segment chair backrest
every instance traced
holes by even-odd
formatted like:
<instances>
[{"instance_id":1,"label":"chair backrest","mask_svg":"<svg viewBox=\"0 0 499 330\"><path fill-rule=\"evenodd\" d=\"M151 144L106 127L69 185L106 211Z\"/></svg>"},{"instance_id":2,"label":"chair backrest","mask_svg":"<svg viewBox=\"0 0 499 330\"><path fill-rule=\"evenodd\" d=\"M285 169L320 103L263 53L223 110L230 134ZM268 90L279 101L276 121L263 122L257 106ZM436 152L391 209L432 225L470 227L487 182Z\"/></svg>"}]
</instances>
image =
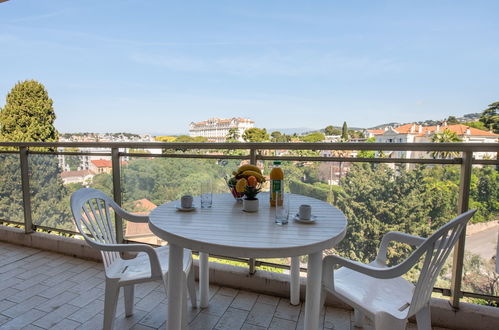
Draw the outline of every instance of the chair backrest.
<instances>
[{"instance_id":1,"label":"chair backrest","mask_svg":"<svg viewBox=\"0 0 499 330\"><path fill-rule=\"evenodd\" d=\"M413 296L408 313L408 317L416 313L429 302L433 287L442 268L457 241L465 229L468 222L477 210L471 210L460 215L443 226L433 234L420 246L416 249L411 257L419 257L424 254L425 255L422 269L419 278L415 287Z\"/></svg>"},{"instance_id":2,"label":"chair backrest","mask_svg":"<svg viewBox=\"0 0 499 330\"><path fill-rule=\"evenodd\" d=\"M73 216L78 230L90 245L100 250L103 258L104 264L106 268L116 260L120 258L119 252L103 251L97 243L104 244L117 244L115 229L113 225L113 221L110 212L111 208L115 209L119 207L112 199L102 192L98 190L90 188L82 188L72 194L70 203Z\"/></svg>"}]
</instances>

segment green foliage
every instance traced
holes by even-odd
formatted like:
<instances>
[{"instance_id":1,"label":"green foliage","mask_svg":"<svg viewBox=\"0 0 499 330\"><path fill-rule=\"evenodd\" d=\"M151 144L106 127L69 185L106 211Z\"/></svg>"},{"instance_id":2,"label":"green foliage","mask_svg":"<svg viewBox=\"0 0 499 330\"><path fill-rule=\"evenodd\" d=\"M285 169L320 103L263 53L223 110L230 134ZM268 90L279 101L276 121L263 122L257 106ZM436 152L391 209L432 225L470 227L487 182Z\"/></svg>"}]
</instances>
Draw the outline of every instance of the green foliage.
<instances>
[{"instance_id":1,"label":"green foliage","mask_svg":"<svg viewBox=\"0 0 499 330\"><path fill-rule=\"evenodd\" d=\"M178 199L184 194L197 195L199 192L200 182L210 179L214 181L214 192L228 192L228 189L223 178L238 166L231 166L222 167L214 160L204 160L160 158L148 159L138 158L130 160L128 165L122 167L123 189L123 195L124 201L132 201L144 198L148 199L157 205L170 201ZM102 174L107 176L104 182L104 188L107 183L111 184L111 176L107 174ZM95 182L97 175L94 179L94 188Z\"/></svg>"},{"instance_id":2,"label":"green foliage","mask_svg":"<svg viewBox=\"0 0 499 330\"><path fill-rule=\"evenodd\" d=\"M239 137L240 137L239 130L238 128L232 127L234 128L230 128L227 135L227 141L230 142L234 141L238 141Z\"/></svg>"},{"instance_id":3,"label":"green foliage","mask_svg":"<svg viewBox=\"0 0 499 330\"><path fill-rule=\"evenodd\" d=\"M473 121L475 122L466 122L466 124L467 126L482 130L487 131L488 129L482 122L478 121Z\"/></svg>"},{"instance_id":4,"label":"green foliage","mask_svg":"<svg viewBox=\"0 0 499 330\"><path fill-rule=\"evenodd\" d=\"M316 142L320 142L324 141L325 137L325 136L323 133L319 132L313 132L302 137L301 140L304 142L312 143Z\"/></svg>"},{"instance_id":5,"label":"green foliage","mask_svg":"<svg viewBox=\"0 0 499 330\"><path fill-rule=\"evenodd\" d=\"M484 110L481 115L479 121L483 123L485 127L487 127L488 130L492 130L494 133L499 134L499 116L498 112L499 108L499 102L495 102L491 104L490 104L487 109Z\"/></svg>"},{"instance_id":6,"label":"green foliage","mask_svg":"<svg viewBox=\"0 0 499 330\"><path fill-rule=\"evenodd\" d=\"M449 116L447 119L447 124L450 125L459 124L459 122L455 116Z\"/></svg>"},{"instance_id":7,"label":"green foliage","mask_svg":"<svg viewBox=\"0 0 499 330\"><path fill-rule=\"evenodd\" d=\"M196 137L192 137L187 135L181 135L177 137L176 137L174 141L172 142L183 143L201 143L206 142L209 140L205 137L201 137L201 136Z\"/></svg>"},{"instance_id":8,"label":"green foliage","mask_svg":"<svg viewBox=\"0 0 499 330\"><path fill-rule=\"evenodd\" d=\"M65 155L64 157L65 161L68 166L70 171L77 171L81 164L81 158L78 156L71 156ZM65 148L64 151L67 152L79 152L79 149L77 148Z\"/></svg>"},{"instance_id":9,"label":"green foliage","mask_svg":"<svg viewBox=\"0 0 499 330\"><path fill-rule=\"evenodd\" d=\"M6 104L0 112L0 135L3 140L17 142L31 141L38 142L48 142L57 141L58 134L54 126L55 115L51 100L43 85L33 80L17 83L8 94ZM56 156L48 155L29 155L29 167L32 208L32 215L34 224L66 229L73 229L69 207L69 196L60 176L60 170ZM22 193L20 189L20 170L19 163L14 158L5 156L0 164L0 172L5 183L1 185L0 196L2 212L12 212L9 217L23 219L17 206L22 204Z\"/></svg>"},{"instance_id":10,"label":"green foliage","mask_svg":"<svg viewBox=\"0 0 499 330\"><path fill-rule=\"evenodd\" d=\"M271 133L271 142L289 142L291 141L291 137L290 135L282 134L282 133L278 131L275 131Z\"/></svg>"},{"instance_id":11,"label":"green foliage","mask_svg":"<svg viewBox=\"0 0 499 330\"><path fill-rule=\"evenodd\" d=\"M382 235L391 230L395 230L422 236L426 236L451 218L455 213L457 186L452 184L446 186L439 192L435 193L431 186L424 184L428 170L421 166L409 171L402 167L393 170L383 164L354 164L349 172L342 180L341 185L344 190L344 194L339 195L337 205L344 213L349 221L347 236L338 247L339 251L350 258L364 262L372 261L375 257ZM389 257L392 263L400 262L409 252L406 248L402 248L389 250Z\"/></svg>"},{"instance_id":12,"label":"green foliage","mask_svg":"<svg viewBox=\"0 0 499 330\"><path fill-rule=\"evenodd\" d=\"M246 130L245 130L242 137L243 137L244 141L249 142L264 142L269 141L270 137L265 128L264 129L256 128L250 128Z\"/></svg>"},{"instance_id":13,"label":"green foliage","mask_svg":"<svg viewBox=\"0 0 499 330\"><path fill-rule=\"evenodd\" d=\"M324 133L327 135L331 136L332 135L341 135L342 131L338 128L333 127L335 126L329 125L324 129Z\"/></svg>"},{"instance_id":14,"label":"green foliage","mask_svg":"<svg viewBox=\"0 0 499 330\"><path fill-rule=\"evenodd\" d=\"M55 113L52 105L53 101L48 96L48 94L43 85L33 80L32 80L17 83L7 95L5 107L0 111L0 138L4 141L28 141L49 142L58 140L58 133L53 125L55 120Z\"/></svg>"},{"instance_id":15,"label":"green foliage","mask_svg":"<svg viewBox=\"0 0 499 330\"><path fill-rule=\"evenodd\" d=\"M435 133L433 137L432 138L432 142L437 143L449 143L460 142L462 141L457 134L458 133L453 132L448 129L446 129L441 133ZM439 158L443 159L452 158L459 156L459 152L451 151L434 151L430 153L434 158Z\"/></svg>"},{"instance_id":16,"label":"green foliage","mask_svg":"<svg viewBox=\"0 0 499 330\"><path fill-rule=\"evenodd\" d=\"M343 124L342 129L341 138L343 141L347 141L349 140L348 127L346 121Z\"/></svg>"},{"instance_id":17,"label":"green foliage","mask_svg":"<svg viewBox=\"0 0 499 330\"><path fill-rule=\"evenodd\" d=\"M245 188L244 193L244 194L248 200L253 200L257 199L256 197L261 190L261 188L247 185Z\"/></svg>"},{"instance_id":18,"label":"green foliage","mask_svg":"<svg viewBox=\"0 0 499 330\"><path fill-rule=\"evenodd\" d=\"M366 150L362 150L358 152L357 157L362 158L375 158L376 154L376 152L374 151ZM370 137L372 138L369 138L364 142L368 143L372 143L376 142L376 138L374 137Z\"/></svg>"}]
</instances>

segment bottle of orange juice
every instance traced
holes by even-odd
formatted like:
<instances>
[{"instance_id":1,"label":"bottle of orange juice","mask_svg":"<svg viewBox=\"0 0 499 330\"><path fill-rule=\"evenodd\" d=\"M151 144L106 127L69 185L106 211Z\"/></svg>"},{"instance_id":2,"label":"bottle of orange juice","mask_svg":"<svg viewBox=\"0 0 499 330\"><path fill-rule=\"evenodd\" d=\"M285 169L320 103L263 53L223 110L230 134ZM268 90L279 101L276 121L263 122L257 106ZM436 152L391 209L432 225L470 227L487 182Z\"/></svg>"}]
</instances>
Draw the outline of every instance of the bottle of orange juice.
<instances>
[{"instance_id":1,"label":"bottle of orange juice","mask_svg":"<svg viewBox=\"0 0 499 330\"><path fill-rule=\"evenodd\" d=\"M277 205L283 205L283 199L284 185L283 183L284 175L283 171L280 166L281 162L279 161L273 161L273 167L270 173L270 205L274 207Z\"/></svg>"}]
</instances>

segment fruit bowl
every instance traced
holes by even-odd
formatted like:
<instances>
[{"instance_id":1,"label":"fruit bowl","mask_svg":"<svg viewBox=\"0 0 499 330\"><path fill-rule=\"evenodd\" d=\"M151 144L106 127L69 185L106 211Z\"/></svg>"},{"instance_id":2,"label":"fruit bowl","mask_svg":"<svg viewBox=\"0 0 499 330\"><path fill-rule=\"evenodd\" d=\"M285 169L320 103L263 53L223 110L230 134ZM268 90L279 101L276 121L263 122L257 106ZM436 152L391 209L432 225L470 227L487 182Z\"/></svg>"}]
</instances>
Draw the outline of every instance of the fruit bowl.
<instances>
[{"instance_id":1,"label":"fruit bowl","mask_svg":"<svg viewBox=\"0 0 499 330\"><path fill-rule=\"evenodd\" d=\"M247 185L260 188L262 183L266 181L262 174L260 169L258 167L251 165L241 165L237 170L232 173L234 175L225 177L228 188L231 193L236 200L240 201L246 195L245 189ZM248 179L252 183L250 184L248 183Z\"/></svg>"},{"instance_id":2,"label":"fruit bowl","mask_svg":"<svg viewBox=\"0 0 499 330\"><path fill-rule=\"evenodd\" d=\"M244 196L244 192L237 192L236 187L234 185L230 185L230 183L228 186L230 190L231 193L236 200L242 200L243 196Z\"/></svg>"}]
</instances>

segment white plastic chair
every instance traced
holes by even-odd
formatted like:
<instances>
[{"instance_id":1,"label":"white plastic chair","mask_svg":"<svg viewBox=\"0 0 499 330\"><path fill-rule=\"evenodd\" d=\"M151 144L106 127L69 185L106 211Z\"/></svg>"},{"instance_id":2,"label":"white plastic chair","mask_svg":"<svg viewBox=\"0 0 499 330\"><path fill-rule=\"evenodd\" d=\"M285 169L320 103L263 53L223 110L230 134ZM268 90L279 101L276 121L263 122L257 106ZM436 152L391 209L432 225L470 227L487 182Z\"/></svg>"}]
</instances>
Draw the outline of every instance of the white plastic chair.
<instances>
[{"instance_id":1,"label":"white plastic chair","mask_svg":"<svg viewBox=\"0 0 499 330\"><path fill-rule=\"evenodd\" d=\"M110 207L122 218L133 222L148 223L148 217L131 214L123 210L110 198L99 190L88 188L82 188L71 195L71 209L77 228L89 245L101 251L105 269L106 278L104 310L104 329L112 329L120 287L124 287L125 313L127 317L133 315L134 297L134 285L140 283L162 279L166 290L167 286L169 246L154 248L145 244L117 244L114 226L110 213ZM192 306L196 307L196 293L191 251L184 248L184 257L183 261L185 277L183 285L187 284ZM133 252L139 253L132 259L122 259L120 253ZM187 301L187 290L184 291L184 324L186 315Z\"/></svg>"},{"instance_id":2,"label":"white plastic chair","mask_svg":"<svg viewBox=\"0 0 499 330\"><path fill-rule=\"evenodd\" d=\"M398 232L389 232L385 234L380 245L380 249L375 260L367 265L337 256L326 256L323 261L323 277L322 281L323 289L330 292L354 308L355 326L361 327L365 316L374 321L375 329L405 329L408 318L416 314L418 330L431 330L430 301L433 286L446 260L458 239L476 210L472 210L460 215L442 227L427 239ZM398 265L390 267L386 265L388 244L393 241L397 241L417 247L409 257ZM416 286L400 276L407 273L419 260L424 255L424 262ZM333 272L335 265L345 266ZM323 302L325 296L323 290Z\"/></svg>"}]
</instances>

